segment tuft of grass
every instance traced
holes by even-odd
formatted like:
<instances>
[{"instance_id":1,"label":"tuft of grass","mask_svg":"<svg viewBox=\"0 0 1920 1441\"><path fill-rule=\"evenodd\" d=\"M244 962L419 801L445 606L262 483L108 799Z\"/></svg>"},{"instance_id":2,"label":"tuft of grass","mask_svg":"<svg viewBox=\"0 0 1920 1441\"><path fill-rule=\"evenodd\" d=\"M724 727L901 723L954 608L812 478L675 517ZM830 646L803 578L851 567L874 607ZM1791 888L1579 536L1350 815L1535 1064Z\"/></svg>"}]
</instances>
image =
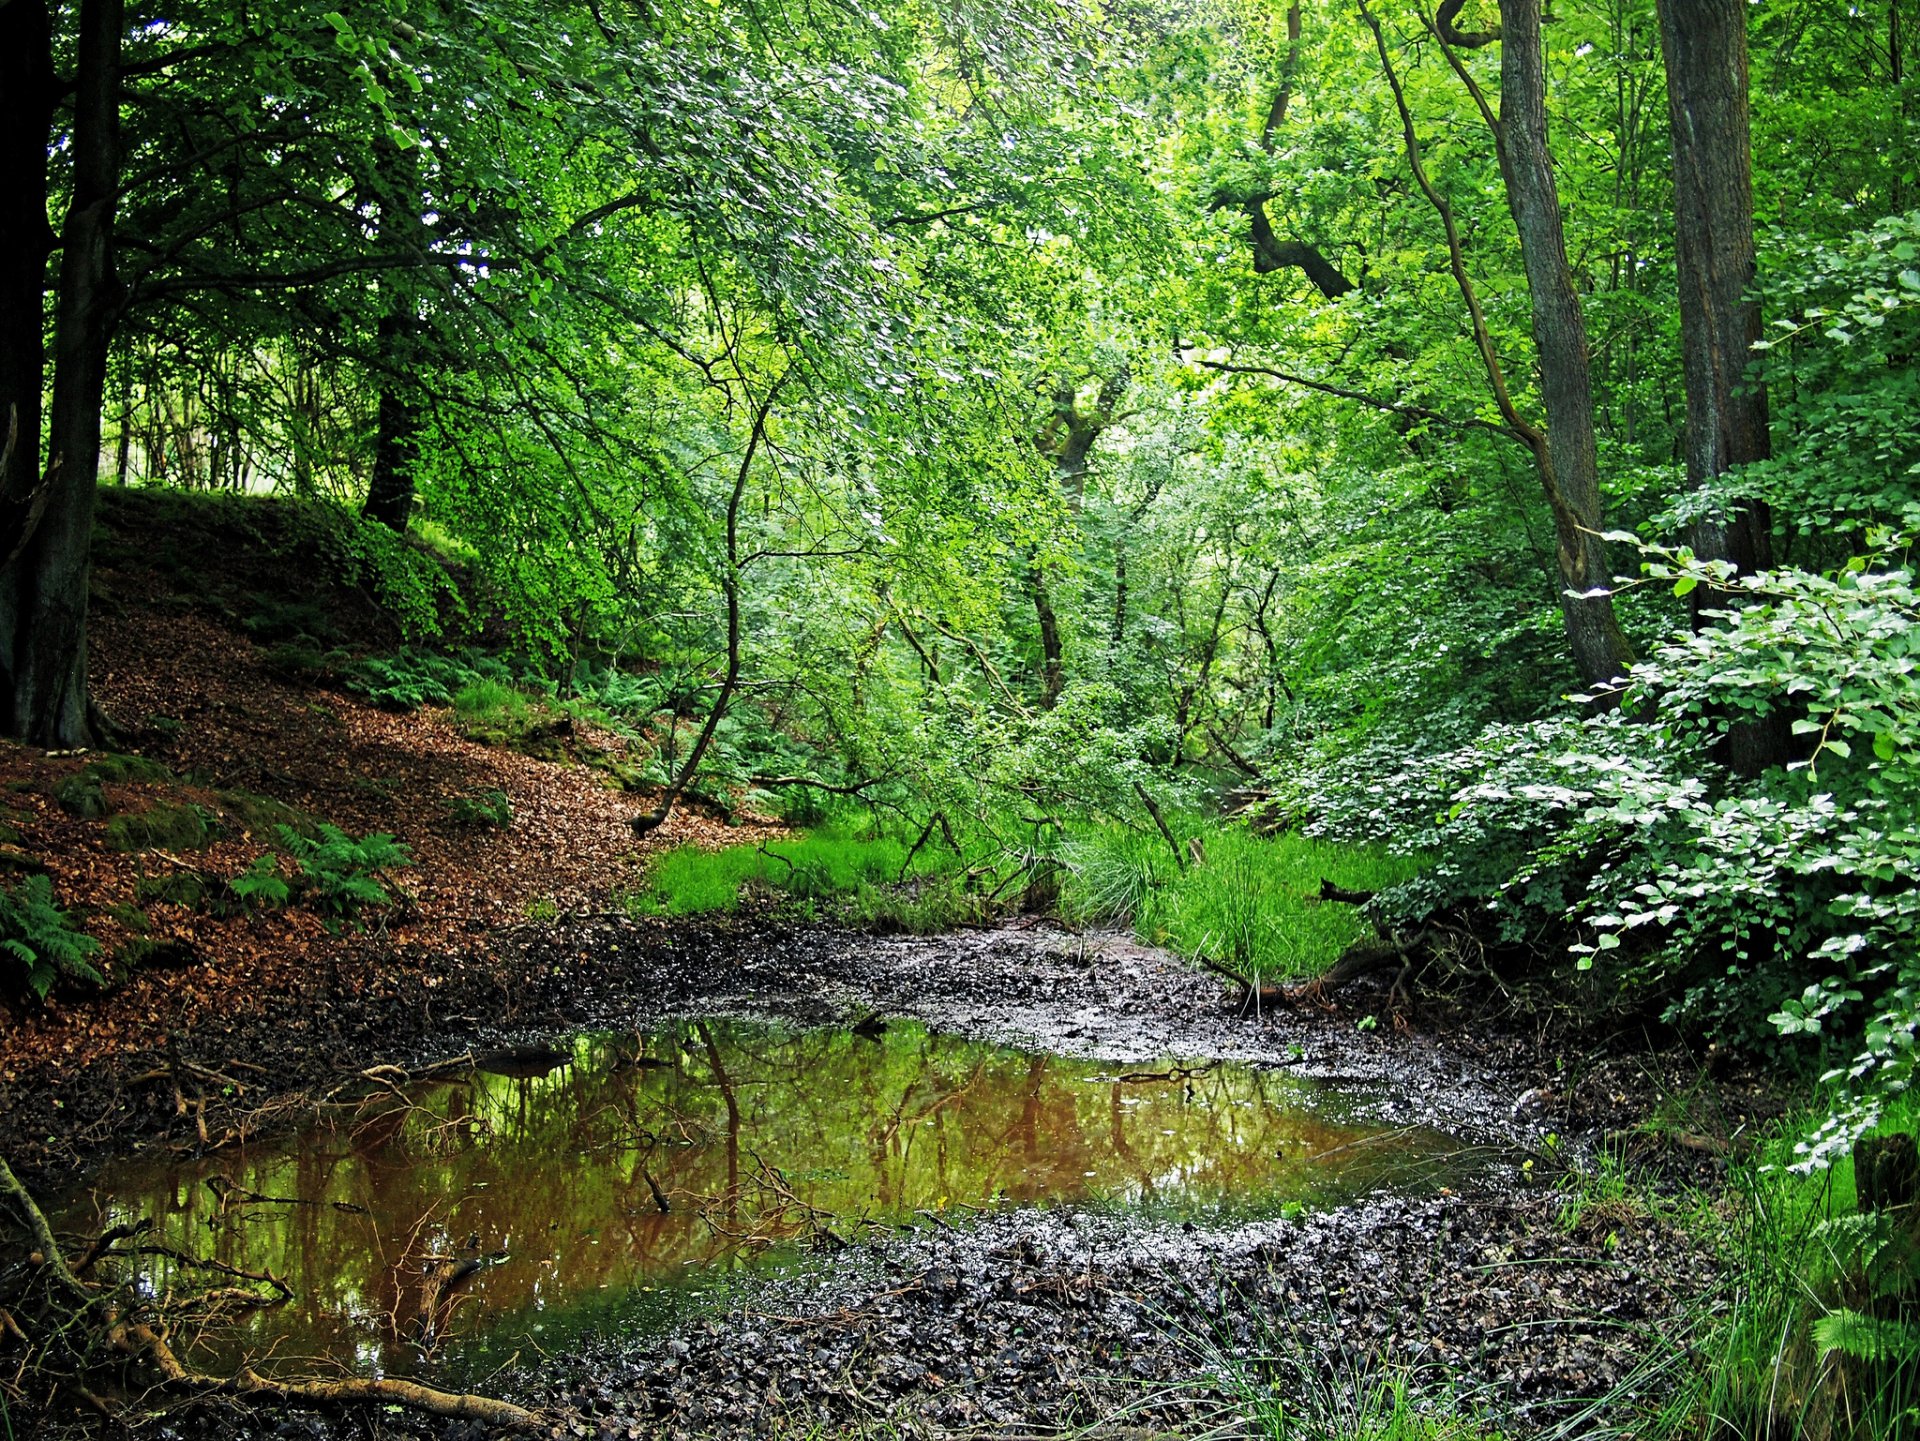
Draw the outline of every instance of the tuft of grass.
<instances>
[{"instance_id":1,"label":"tuft of grass","mask_svg":"<svg viewBox=\"0 0 1920 1441\"><path fill-rule=\"evenodd\" d=\"M965 895L948 857L943 860L924 851L909 859L910 845L893 837L830 827L785 839L710 851L687 845L661 854L651 865L644 888L627 899L634 914L677 916L738 910L744 899L755 892L782 897L813 913L831 909L836 920L886 929L922 931L938 929L979 915L979 900Z\"/></svg>"},{"instance_id":2,"label":"tuft of grass","mask_svg":"<svg viewBox=\"0 0 1920 1441\"><path fill-rule=\"evenodd\" d=\"M1406 880L1418 870L1421 861L1376 848L1347 845L1295 835L1261 837L1238 825L1206 833L1188 825L1198 844L1188 843L1187 864L1178 867L1163 838L1119 827L1105 827L1075 835L1062 850L1068 876L1060 905L1069 919L1129 922L1144 941L1166 945L1186 958L1214 960L1254 980L1309 977L1330 967L1348 946L1370 934L1367 922L1354 906L1319 901L1323 878L1351 890L1379 890Z\"/></svg>"},{"instance_id":3,"label":"tuft of grass","mask_svg":"<svg viewBox=\"0 0 1920 1441\"><path fill-rule=\"evenodd\" d=\"M470 724L506 722L524 715L528 705L527 697L509 683L489 677L483 677L462 685L452 696L452 706L461 720Z\"/></svg>"}]
</instances>

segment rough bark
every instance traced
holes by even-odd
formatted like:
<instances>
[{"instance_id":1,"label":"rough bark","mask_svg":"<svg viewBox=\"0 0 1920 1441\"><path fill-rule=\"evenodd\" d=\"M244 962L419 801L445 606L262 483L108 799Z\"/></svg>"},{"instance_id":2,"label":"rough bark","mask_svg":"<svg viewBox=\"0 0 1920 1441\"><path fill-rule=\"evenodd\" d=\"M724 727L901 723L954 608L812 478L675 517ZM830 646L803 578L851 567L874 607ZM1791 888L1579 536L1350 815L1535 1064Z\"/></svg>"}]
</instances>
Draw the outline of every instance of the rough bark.
<instances>
[{"instance_id":1,"label":"rough bark","mask_svg":"<svg viewBox=\"0 0 1920 1441\"><path fill-rule=\"evenodd\" d=\"M384 275L380 283L382 310L377 332L382 370L377 416L375 455L363 516L404 533L415 499L413 467L420 423L419 410L413 400L412 374L418 361L417 271L400 269ZM381 243L425 258L430 237L422 215L422 186L418 160L413 151L382 144Z\"/></svg>"},{"instance_id":2,"label":"rough bark","mask_svg":"<svg viewBox=\"0 0 1920 1441\"><path fill-rule=\"evenodd\" d=\"M13 0L0 6L0 172L14 178L0 187L0 566L9 562L27 542L42 512L40 449L45 368L43 343L46 263L56 241L46 218L48 137L55 92L49 11L43 0Z\"/></svg>"},{"instance_id":3,"label":"rough bark","mask_svg":"<svg viewBox=\"0 0 1920 1441\"><path fill-rule=\"evenodd\" d=\"M1584 325L1565 254L1556 187L1547 148L1538 0L1503 0L1503 94L1498 118L1454 49L1443 42L1443 51L1494 132L1527 269L1548 425L1544 428L1522 414L1514 399L1476 287L1466 267L1464 246L1450 202L1426 171L1414 119L1378 19L1362 0L1361 13L1369 28L1401 121L1406 152L1416 182L1443 224L1451 272L1468 310L1473 337L1498 411L1509 430L1527 446L1555 522L1560 601L1571 658L1600 703L1610 702L1632 656L1612 605L1598 486L1590 376Z\"/></svg>"},{"instance_id":4,"label":"rough bark","mask_svg":"<svg viewBox=\"0 0 1920 1441\"><path fill-rule=\"evenodd\" d=\"M1547 427L1541 476L1555 520L1563 615L1576 666L1588 684L1606 684L1624 675L1631 653L1608 596L1589 595L1614 580L1600 532L1604 530L1587 333L1566 253L1559 198L1549 152L1539 0L1501 0L1502 74L1498 149L1532 299L1533 327Z\"/></svg>"},{"instance_id":5,"label":"rough bark","mask_svg":"<svg viewBox=\"0 0 1920 1441\"><path fill-rule=\"evenodd\" d=\"M73 191L61 238L61 263L56 305L52 404L48 416L48 475L40 520L0 577L0 729L21 740L52 747L76 746L89 740L85 627L89 577L89 553L98 466L108 343L119 302L111 247L118 178L118 62L124 26L122 0L85 0L80 9L72 138Z\"/></svg>"},{"instance_id":6,"label":"rough bark","mask_svg":"<svg viewBox=\"0 0 1920 1441\"><path fill-rule=\"evenodd\" d=\"M1658 7L1667 78L1675 187L1676 255L1687 410L1686 456L1689 485L1698 489L1738 466L1770 455L1766 389L1745 375L1762 327L1760 304L1751 291L1755 274L1746 7L1740 0L1662 0ZM1737 501L1695 520L1689 539L1699 557L1730 562L1743 575L1772 565L1771 515L1763 502ZM1790 742L1783 716L1733 724L1726 740L1726 760L1740 774L1754 774L1785 759ZM1696 632L1713 623L1707 612L1735 603L1736 593L1703 585L1690 595L1691 621Z\"/></svg>"},{"instance_id":7,"label":"rough bark","mask_svg":"<svg viewBox=\"0 0 1920 1441\"><path fill-rule=\"evenodd\" d=\"M1745 5L1738 0L1661 0L1659 11L1667 72L1675 177L1676 252L1688 412L1686 450L1689 483L1697 486L1770 453L1765 387L1744 378L1762 328L1759 301L1751 293L1755 270ZM1771 533L1766 506L1753 502L1697 522L1692 536L1697 555L1732 561L1744 573L1771 565ZM1701 591L1695 609L1716 604Z\"/></svg>"}]
</instances>

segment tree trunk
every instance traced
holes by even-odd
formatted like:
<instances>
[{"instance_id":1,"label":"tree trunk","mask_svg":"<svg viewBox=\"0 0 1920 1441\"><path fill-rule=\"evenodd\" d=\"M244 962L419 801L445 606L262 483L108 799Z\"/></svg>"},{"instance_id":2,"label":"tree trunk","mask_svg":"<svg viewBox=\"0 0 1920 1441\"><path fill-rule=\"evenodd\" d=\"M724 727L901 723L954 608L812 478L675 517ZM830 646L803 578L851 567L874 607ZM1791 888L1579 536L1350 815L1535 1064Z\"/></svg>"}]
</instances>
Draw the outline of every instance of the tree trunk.
<instances>
[{"instance_id":1,"label":"tree trunk","mask_svg":"<svg viewBox=\"0 0 1920 1441\"><path fill-rule=\"evenodd\" d=\"M82 744L89 739L85 633L91 533L99 457L107 352L118 299L111 249L118 178L118 62L123 30L123 0L84 0L80 12L72 145L73 193L61 240L62 255L55 321L53 397L48 421L49 478L41 521L0 576L0 668L4 668L4 731L27 742L56 748Z\"/></svg>"},{"instance_id":2,"label":"tree trunk","mask_svg":"<svg viewBox=\"0 0 1920 1441\"><path fill-rule=\"evenodd\" d=\"M1746 7L1740 0L1662 0L1658 8L1667 75L1675 184L1676 253L1687 408L1686 456L1689 485L1699 489L1736 466L1768 457L1770 448L1766 392L1744 375L1763 327L1759 303L1750 293L1756 267L1753 236ZM1771 516L1763 502L1736 502L1694 522L1690 538L1697 556L1730 562L1744 575L1772 565ZM1754 774L1785 758L1789 738L1782 717L1735 724L1727 737L1727 761L1741 774ZM1705 611L1727 607L1736 597L1718 587L1698 587L1690 597L1692 627L1698 632L1712 623Z\"/></svg>"},{"instance_id":3,"label":"tree trunk","mask_svg":"<svg viewBox=\"0 0 1920 1441\"><path fill-rule=\"evenodd\" d=\"M0 566L7 566L29 538L44 505L40 460L45 358L44 347L46 267L56 240L47 223L47 153L55 86L49 13L44 0L13 0L0 7L0 172L15 177L0 187Z\"/></svg>"},{"instance_id":4,"label":"tree trunk","mask_svg":"<svg viewBox=\"0 0 1920 1441\"><path fill-rule=\"evenodd\" d=\"M386 272L380 283L383 307L377 333L381 371L374 460L363 516L404 534L416 498L413 467L421 417L413 400L413 371L419 360L417 343L420 329L415 273L405 270ZM428 247L419 163L415 152L382 142L380 242L385 246L401 247L423 257Z\"/></svg>"},{"instance_id":5,"label":"tree trunk","mask_svg":"<svg viewBox=\"0 0 1920 1441\"><path fill-rule=\"evenodd\" d=\"M1547 419L1545 449L1536 456L1555 521L1564 619L1577 667L1588 684L1604 684L1624 675L1631 653L1608 596L1587 595L1613 583L1604 542L1588 342L1581 308L1567 259L1559 199L1548 148L1540 0L1502 0L1502 75L1498 135L1502 167L1532 298L1533 333L1539 362L1542 397Z\"/></svg>"}]
</instances>

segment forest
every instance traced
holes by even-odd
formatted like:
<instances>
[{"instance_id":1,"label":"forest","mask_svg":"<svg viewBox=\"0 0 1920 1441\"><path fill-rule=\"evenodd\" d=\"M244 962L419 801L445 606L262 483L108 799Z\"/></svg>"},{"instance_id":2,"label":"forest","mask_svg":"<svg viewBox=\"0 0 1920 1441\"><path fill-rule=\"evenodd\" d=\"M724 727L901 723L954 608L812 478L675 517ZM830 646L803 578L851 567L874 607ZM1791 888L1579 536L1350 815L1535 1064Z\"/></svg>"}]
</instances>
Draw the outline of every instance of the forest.
<instances>
[{"instance_id":1,"label":"forest","mask_svg":"<svg viewBox=\"0 0 1920 1441\"><path fill-rule=\"evenodd\" d=\"M0 1427L22 1436L965 1436L1483 1441L1517 1437L1920 1438L1920 580L1920 10L1912 0L559 0L338 0L339 5L1 1L0 379Z\"/></svg>"}]
</instances>

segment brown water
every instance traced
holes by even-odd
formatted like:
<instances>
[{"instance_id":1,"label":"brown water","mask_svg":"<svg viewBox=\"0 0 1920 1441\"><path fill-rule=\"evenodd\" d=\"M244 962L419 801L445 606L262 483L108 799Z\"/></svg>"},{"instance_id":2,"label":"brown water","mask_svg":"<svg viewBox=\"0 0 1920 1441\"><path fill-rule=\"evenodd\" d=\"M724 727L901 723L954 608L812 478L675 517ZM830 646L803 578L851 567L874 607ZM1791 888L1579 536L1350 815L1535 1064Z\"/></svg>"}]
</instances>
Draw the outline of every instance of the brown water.
<instances>
[{"instance_id":1,"label":"brown water","mask_svg":"<svg viewBox=\"0 0 1920 1441\"><path fill-rule=\"evenodd\" d=\"M642 1325L673 1313L716 1281L817 1262L846 1243L898 1225L954 1223L997 1206L1067 1204L1148 1211L1171 1218L1251 1216L1338 1204L1378 1190L1432 1191L1485 1160L1445 1135L1353 1123L1341 1098L1279 1073L1234 1066L1117 1065L1026 1054L892 1024L877 1038L717 1020L679 1023L645 1036L581 1036L565 1052L515 1057L373 1100L326 1125L201 1160L137 1159L106 1169L64 1211L74 1230L153 1220L141 1242L287 1282L294 1298L262 1309L220 1308L189 1348L200 1364L290 1369L319 1358L407 1375L450 1360L462 1371L597 1324ZM138 1260L153 1288L233 1287L236 1279L151 1253Z\"/></svg>"}]
</instances>

